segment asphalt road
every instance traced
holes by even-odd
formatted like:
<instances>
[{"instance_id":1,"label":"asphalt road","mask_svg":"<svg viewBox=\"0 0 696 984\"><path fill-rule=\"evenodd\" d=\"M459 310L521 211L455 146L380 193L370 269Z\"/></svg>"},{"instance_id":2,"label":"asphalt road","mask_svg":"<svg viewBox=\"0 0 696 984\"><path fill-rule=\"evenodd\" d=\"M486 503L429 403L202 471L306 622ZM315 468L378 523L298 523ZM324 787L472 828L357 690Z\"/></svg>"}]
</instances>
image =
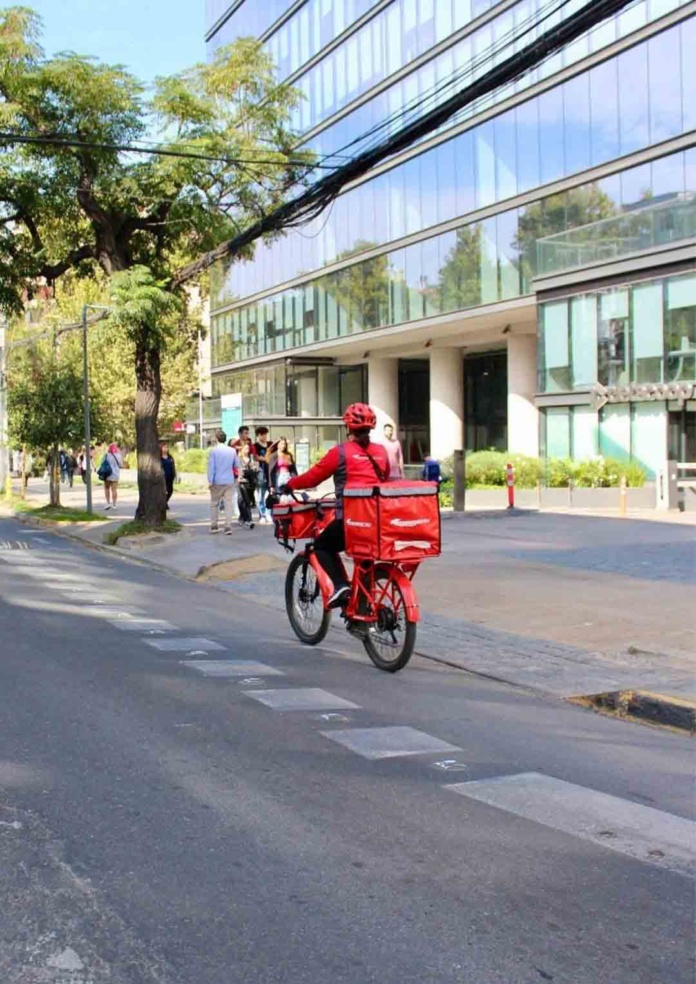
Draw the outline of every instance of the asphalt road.
<instances>
[{"instance_id":1,"label":"asphalt road","mask_svg":"<svg viewBox=\"0 0 696 984\"><path fill-rule=\"evenodd\" d=\"M395 678L375 671L354 639L313 651L297 645L285 620L272 609L232 600L227 594L90 551L0 520L0 815L0 980L5 984L343 984L469 983L693 984L693 888L685 850L693 844L693 746L682 736L597 716L592 712L418 659ZM239 676L209 677L181 661L253 660L262 668L225 667ZM277 710L267 704L287 697L324 699L307 709Z\"/></svg>"}]
</instances>

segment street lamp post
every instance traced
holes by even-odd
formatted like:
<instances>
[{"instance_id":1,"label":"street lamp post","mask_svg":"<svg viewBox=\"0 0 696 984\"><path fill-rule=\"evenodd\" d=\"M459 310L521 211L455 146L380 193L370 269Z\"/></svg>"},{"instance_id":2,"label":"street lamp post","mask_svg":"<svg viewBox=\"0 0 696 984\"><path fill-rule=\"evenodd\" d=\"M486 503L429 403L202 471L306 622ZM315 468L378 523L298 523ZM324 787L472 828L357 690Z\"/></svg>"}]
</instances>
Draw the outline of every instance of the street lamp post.
<instances>
[{"instance_id":1,"label":"street lamp post","mask_svg":"<svg viewBox=\"0 0 696 984\"><path fill-rule=\"evenodd\" d=\"M86 512L92 515L93 509L91 455L91 422L90 399L89 366L87 340L87 330L88 326L87 313L90 309L94 310L109 311L109 307L85 304L82 310L82 336L83 358L83 388L84 410L85 453L86 505Z\"/></svg>"}]
</instances>

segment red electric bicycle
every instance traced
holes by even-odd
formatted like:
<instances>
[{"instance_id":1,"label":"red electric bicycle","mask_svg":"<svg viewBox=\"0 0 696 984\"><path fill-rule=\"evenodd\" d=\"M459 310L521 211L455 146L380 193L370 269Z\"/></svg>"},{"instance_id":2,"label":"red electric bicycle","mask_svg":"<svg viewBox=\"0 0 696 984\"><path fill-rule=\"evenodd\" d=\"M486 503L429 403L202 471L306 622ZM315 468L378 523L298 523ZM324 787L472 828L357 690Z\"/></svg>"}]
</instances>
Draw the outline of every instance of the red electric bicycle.
<instances>
[{"instance_id":1,"label":"red electric bicycle","mask_svg":"<svg viewBox=\"0 0 696 984\"><path fill-rule=\"evenodd\" d=\"M440 554L440 520L437 487L434 483L414 482L390 482L367 488L347 488L344 493L344 524L346 535L346 552L353 560L351 576L345 575L352 589L347 604L339 610L348 631L359 638L375 666L387 672L396 672L407 664L414 650L420 612L413 581L421 560ZM334 586L315 556L313 541L335 517L335 499L328 497L318 500L302 501L293 496L293 501L272 507L276 537L290 550L292 541L305 540L309 541L290 563L285 581L285 602L290 623L299 640L308 645L317 645L325 638L331 623L332 610L327 606Z\"/></svg>"}]
</instances>

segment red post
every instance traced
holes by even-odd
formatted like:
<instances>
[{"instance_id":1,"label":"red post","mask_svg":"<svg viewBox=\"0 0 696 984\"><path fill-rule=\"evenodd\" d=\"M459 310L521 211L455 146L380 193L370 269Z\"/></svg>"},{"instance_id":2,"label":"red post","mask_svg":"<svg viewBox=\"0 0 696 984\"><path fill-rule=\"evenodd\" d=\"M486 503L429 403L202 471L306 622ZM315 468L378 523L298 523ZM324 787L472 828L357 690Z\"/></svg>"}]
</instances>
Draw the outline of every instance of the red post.
<instances>
[{"instance_id":1,"label":"red post","mask_svg":"<svg viewBox=\"0 0 696 984\"><path fill-rule=\"evenodd\" d=\"M508 462L506 466L506 474L508 498L508 508L514 508L515 503L514 500L515 496L514 483L514 466Z\"/></svg>"}]
</instances>

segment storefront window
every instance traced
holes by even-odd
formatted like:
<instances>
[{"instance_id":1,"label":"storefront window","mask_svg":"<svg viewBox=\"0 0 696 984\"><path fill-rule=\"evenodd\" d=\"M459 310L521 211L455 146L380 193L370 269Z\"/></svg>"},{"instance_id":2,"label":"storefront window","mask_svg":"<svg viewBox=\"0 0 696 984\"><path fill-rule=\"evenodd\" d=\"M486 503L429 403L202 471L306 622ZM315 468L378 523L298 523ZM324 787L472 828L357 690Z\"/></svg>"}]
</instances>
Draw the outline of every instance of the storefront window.
<instances>
[{"instance_id":1,"label":"storefront window","mask_svg":"<svg viewBox=\"0 0 696 984\"><path fill-rule=\"evenodd\" d=\"M665 319L665 335L667 366L667 377L668 381L691 380L696 379L696 274L691 276L674 278L667 281L666 286Z\"/></svg>"},{"instance_id":2,"label":"storefront window","mask_svg":"<svg viewBox=\"0 0 696 984\"><path fill-rule=\"evenodd\" d=\"M599 301L598 342L598 358L599 380L602 384L610 386L622 385L628 382L627 347L628 323L628 290L623 289L600 294Z\"/></svg>"},{"instance_id":3,"label":"storefront window","mask_svg":"<svg viewBox=\"0 0 696 984\"><path fill-rule=\"evenodd\" d=\"M631 344L632 378L635 382L662 382L663 336L663 284L659 282L635 286L632 291L631 306Z\"/></svg>"},{"instance_id":4,"label":"storefront window","mask_svg":"<svg viewBox=\"0 0 696 984\"><path fill-rule=\"evenodd\" d=\"M631 416L629 404L619 404L611 406L605 406L600 413L599 431L600 435L600 452L603 456L621 460L630 459L631 443Z\"/></svg>"},{"instance_id":5,"label":"storefront window","mask_svg":"<svg viewBox=\"0 0 696 984\"><path fill-rule=\"evenodd\" d=\"M664 403L636 403L632 409L632 435L631 450L632 458L638 462L646 471L648 477L652 478L657 470L662 467L667 458L667 441L668 429Z\"/></svg>"},{"instance_id":6,"label":"storefront window","mask_svg":"<svg viewBox=\"0 0 696 984\"><path fill-rule=\"evenodd\" d=\"M597 412L588 407L574 407L572 411L571 426L572 448L572 455L575 460L586 460L596 457L598 453L598 416Z\"/></svg>"},{"instance_id":7,"label":"storefront window","mask_svg":"<svg viewBox=\"0 0 696 984\"><path fill-rule=\"evenodd\" d=\"M546 453L547 457L564 459L570 457L571 452L570 437L570 408L549 408L546 412Z\"/></svg>"},{"instance_id":8,"label":"storefront window","mask_svg":"<svg viewBox=\"0 0 696 984\"><path fill-rule=\"evenodd\" d=\"M542 372L542 392L558 392L571 390L571 374L569 344L568 301L563 301L545 304L542 309L541 340Z\"/></svg>"},{"instance_id":9,"label":"storefront window","mask_svg":"<svg viewBox=\"0 0 696 984\"><path fill-rule=\"evenodd\" d=\"M591 387L597 380L597 310L596 295L586 295L571 299L571 338L572 360L572 384L574 388Z\"/></svg>"}]
</instances>

